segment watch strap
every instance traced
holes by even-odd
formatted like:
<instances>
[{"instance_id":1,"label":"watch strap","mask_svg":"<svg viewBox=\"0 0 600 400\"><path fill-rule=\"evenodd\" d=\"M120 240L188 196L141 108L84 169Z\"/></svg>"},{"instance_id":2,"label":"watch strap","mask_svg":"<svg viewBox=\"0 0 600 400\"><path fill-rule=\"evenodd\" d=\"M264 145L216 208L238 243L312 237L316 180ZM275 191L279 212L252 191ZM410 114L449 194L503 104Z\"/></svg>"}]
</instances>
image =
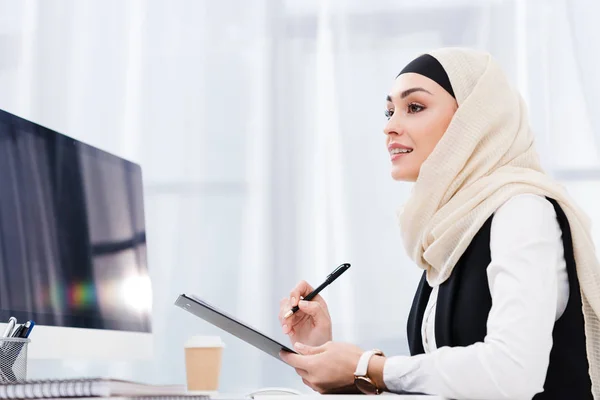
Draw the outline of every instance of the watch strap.
<instances>
[{"instance_id":1,"label":"watch strap","mask_svg":"<svg viewBox=\"0 0 600 400\"><path fill-rule=\"evenodd\" d=\"M364 352L361 356L358 362L354 375L363 377L367 376L368 367L370 359L374 355L384 355L381 351L377 349L372 349L374 350L369 350Z\"/></svg>"}]
</instances>

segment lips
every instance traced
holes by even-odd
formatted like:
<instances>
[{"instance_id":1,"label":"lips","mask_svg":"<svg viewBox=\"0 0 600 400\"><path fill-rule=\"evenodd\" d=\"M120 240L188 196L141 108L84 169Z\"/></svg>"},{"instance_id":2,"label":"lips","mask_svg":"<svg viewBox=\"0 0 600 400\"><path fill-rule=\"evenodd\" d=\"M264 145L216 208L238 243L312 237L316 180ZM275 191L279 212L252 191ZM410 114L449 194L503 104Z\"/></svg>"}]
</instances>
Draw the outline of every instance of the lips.
<instances>
[{"instance_id":1,"label":"lips","mask_svg":"<svg viewBox=\"0 0 600 400\"><path fill-rule=\"evenodd\" d=\"M392 160L396 159L401 156L403 155L410 154L413 150L413 149L409 147L399 143L390 143L388 146L388 150L391 156Z\"/></svg>"}]
</instances>

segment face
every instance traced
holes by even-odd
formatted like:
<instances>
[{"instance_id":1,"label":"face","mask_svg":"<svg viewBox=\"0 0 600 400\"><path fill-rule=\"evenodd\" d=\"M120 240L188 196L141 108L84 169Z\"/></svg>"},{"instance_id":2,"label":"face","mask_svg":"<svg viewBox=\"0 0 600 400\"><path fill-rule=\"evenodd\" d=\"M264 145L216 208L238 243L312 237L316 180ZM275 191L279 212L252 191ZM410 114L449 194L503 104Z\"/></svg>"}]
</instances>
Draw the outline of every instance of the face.
<instances>
[{"instance_id":1,"label":"face","mask_svg":"<svg viewBox=\"0 0 600 400\"><path fill-rule=\"evenodd\" d=\"M394 180L416 182L422 164L432 151L446 130L458 106L454 98L436 82L422 75L414 73L405 73L396 78L391 93L387 96L386 113L388 121L384 129L386 137L386 145L390 155L392 167L391 174Z\"/></svg>"}]
</instances>

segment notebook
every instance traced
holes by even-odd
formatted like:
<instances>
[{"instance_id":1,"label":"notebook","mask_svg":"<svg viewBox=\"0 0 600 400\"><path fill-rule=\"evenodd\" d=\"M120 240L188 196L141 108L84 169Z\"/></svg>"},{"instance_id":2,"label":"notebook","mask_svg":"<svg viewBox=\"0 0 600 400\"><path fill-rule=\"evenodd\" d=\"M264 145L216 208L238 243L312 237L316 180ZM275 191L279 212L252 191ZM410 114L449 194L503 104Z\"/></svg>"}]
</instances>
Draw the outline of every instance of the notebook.
<instances>
[{"instance_id":1,"label":"notebook","mask_svg":"<svg viewBox=\"0 0 600 400\"><path fill-rule=\"evenodd\" d=\"M82 379L46 380L29 380L0 384L0 399L25 399L89 397L137 397L144 396L148 397L163 396L184 396L189 399L186 395L186 388L182 385L152 385L110 378L86 378ZM207 394L194 397L204 400L211 399Z\"/></svg>"},{"instance_id":2,"label":"notebook","mask_svg":"<svg viewBox=\"0 0 600 400\"><path fill-rule=\"evenodd\" d=\"M204 395L188 394L186 395L176 395L168 396L170 395L162 396L144 396L122 397L111 397L110 400L204 400ZM72 400L89 400L91 397L87 397L79 398L73 397L67 399ZM44 400L61 400L65 398L48 398ZM237 400L236 398L231 400Z\"/></svg>"}]
</instances>

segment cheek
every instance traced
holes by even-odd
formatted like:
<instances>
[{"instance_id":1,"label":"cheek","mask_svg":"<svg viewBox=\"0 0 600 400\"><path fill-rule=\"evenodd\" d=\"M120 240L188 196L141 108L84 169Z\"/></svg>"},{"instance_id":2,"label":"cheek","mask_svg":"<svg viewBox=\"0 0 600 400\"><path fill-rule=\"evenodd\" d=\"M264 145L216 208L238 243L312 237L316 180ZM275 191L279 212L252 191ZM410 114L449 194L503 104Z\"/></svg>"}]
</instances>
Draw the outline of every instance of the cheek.
<instances>
[{"instance_id":1,"label":"cheek","mask_svg":"<svg viewBox=\"0 0 600 400\"><path fill-rule=\"evenodd\" d=\"M427 121L423 120L418 123L415 123L413 127L408 131L415 148L420 153L429 152L435 145L439 139L439 126L433 121Z\"/></svg>"},{"instance_id":2,"label":"cheek","mask_svg":"<svg viewBox=\"0 0 600 400\"><path fill-rule=\"evenodd\" d=\"M422 116L420 123L416 124L415 123L413 139L417 148L419 149L419 152L425 152L426 157L434 148L445 132L453 116L446 113L437 112L437 113L432 112L427 115Z\"/></svg>"},{"instance_id":3,"label":"cheek","mask_svg":"<svg viewBox=\"0 0 600 400\"><path fill-rule=\"evenodd\" d=\"M441 131L440 138L447 129L452 120L456 110L454 107L450 107L450 108L441 112L439 118L438 117L439 124L438 129Z\"/></svg>"}]
</instances>

